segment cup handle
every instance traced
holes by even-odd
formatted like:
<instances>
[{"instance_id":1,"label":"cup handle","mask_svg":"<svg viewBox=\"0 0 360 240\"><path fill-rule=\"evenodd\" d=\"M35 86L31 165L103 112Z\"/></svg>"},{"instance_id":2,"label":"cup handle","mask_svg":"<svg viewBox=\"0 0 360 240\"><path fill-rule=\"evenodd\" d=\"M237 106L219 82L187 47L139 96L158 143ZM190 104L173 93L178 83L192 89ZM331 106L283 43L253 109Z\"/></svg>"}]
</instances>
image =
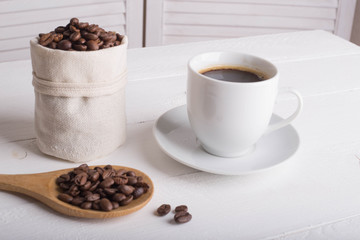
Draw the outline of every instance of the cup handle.
<instances>
[{"instance_id":1,"label":"cup handle","mask_svg":"<svg viewBox=\"0 0 360 240\"><path fill-rule=\"evenodd\" d=\"M284 127L289 124L298 116L302 109L303 105L303 100L299 92L293 89L281 89L278 95L286 93L290 93L296 96L296 97L298 101L298 106L296 110L292 115L287 118L282 120L282 121L269 125L265 133L266 134L270 133L283 127Z\"/></svg>"}]
</instances>

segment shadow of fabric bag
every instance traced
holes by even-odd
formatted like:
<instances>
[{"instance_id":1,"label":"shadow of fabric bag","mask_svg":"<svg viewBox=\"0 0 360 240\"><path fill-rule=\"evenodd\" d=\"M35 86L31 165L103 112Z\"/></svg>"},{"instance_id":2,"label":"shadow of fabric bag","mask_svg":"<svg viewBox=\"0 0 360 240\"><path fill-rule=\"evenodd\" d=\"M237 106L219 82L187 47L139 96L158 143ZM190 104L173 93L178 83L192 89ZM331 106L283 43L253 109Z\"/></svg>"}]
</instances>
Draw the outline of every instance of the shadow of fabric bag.
<instances>
[{"instance_id":1,"label":"shadow of fabric bag","mask_svg":"<svg viewBox=\"0 0 360 240\"><path fill-rule=\"evenodd\" d=\"M36 39L30 40L33 75L33 84L35 92L35 129L38 147L43 153L63 159L75 162L87 162L107 155L123 144L126 138L125 89L127 78L127 69L126 54L128 41L126 35L120 46L94 51L87 51L83 52L55 50L44 47L38 44Z\"/></svg>"}]
</instances>

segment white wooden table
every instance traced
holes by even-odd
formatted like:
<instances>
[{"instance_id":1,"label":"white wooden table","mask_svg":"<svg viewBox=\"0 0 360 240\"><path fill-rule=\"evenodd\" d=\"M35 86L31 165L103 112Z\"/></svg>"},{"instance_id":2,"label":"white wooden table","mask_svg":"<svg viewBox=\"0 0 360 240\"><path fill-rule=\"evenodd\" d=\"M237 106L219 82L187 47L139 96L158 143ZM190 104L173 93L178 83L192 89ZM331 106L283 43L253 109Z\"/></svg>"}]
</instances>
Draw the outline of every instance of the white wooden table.
<instances>
[{"instance_id":1,"label":"white wooden table","mask_svg":"<svg viewBox=\"0 0 360 240\"><path fill-rule=\"evenodd\" d=\"M0 191L0 239L101 239L165 239L360 239L360 107L360 48L348 42L323 31L310 31L168 46L128 50L129 70L127 92L128 139L124 145L108 156L90 163L90 165L113 164L137 168L147 173L153 180L156 187L154 197L145 208L130 215L114 219L98 220L73 218L61 215L33 199L17 194ZM185 103L186 87L186 63L189 58L197 53L215 50L225 50L246 52L268 58L276 63L281 73L280 87L292 87L298 89L304 97L304 109L300 117L291 124L298 130L301 140L300 149L289 163L269 171L243 176L222 176L199 171L185 166L175 161L162 152L156 143L152 134L153 122L165 111ZM33 173L74 167L78 164L50 158L40 153L36 146L33 127L34 97L31 81L31 61L0 63L0 173L14 174L19 173ZM154 210L163 203L169 203L174 207L181 204L187 204L194 218L188 224L176 225L171 222L173 214L162 217L154 216ZM290 114L295 104L295 99L285 96L280 98L276 107L276 113L284 117Z\"/></svg>"}]
</instances>

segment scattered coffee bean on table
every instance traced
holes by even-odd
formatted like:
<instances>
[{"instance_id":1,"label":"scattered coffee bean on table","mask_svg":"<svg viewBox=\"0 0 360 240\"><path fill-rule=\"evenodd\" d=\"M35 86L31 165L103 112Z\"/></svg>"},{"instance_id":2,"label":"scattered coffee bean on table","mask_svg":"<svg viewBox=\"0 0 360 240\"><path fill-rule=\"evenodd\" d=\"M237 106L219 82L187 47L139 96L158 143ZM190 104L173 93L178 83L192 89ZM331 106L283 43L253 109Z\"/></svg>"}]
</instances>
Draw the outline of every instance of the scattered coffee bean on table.
<instances>
[{"instance_id":1,"label":"scattered coffee bean on table","mask_svg":"<svg viewBox=\"0 0 360 240\"><path fill-rule=\"evenodd\" d=\"M185 205L180 205L175 208L175 213L174 218L175 222L180 223L184 223L188 222L192 219L192 215L188 212L188 207Z\"/></svg>"},{"instance_id":2,"label":"scattered coffee bean on table","mask_svg":"<svg viewBox=\"0 0 360 240\"><path fill-rule=\"evenodd\" d=\"M160 216L164 216L168 214L170 212L171 208L172 207L168 204L162 204L157 210L157 214Z\"/></svg>"},{"instance_id":3,"label":"scattered coffee bean on table","mask_svg":"<svg viewBox=\"0 0 360 240\"><path fill-rule=\"evenodd\" d=\"M177 212L174 217L175 222L180 223L185 223L189 222L192 218L192 215L186 211L179 211L181 212Z\"/></svg>"},{"instance_id":4,"label":"scattered coffee bean on table","mask_svg":"<svg viewBox=\"0 0 360 240\"><path fill-rule=\"evenodd\" d=\"M149 190L150 186L145 182L141 176L137 176L133 171L128 171L124 169L114 170L111 165L108 165L103 168L99 167L92 169L86 164L83 164L64 175L63 174L56 179L56 183L62 192L58 194L58 199L62 201L84 209L90 209L102 211L109 211L127 205L135 199L139 198ZM129 181L128 178L135 178L136 181L133 180Z\"/></svg>"},{"instance_id":5,"label":"scattered coffee bean on table","mask_svg":"<svg viewBox=\"0 0 360 240\"><path fill-rule=\"evenodd\" d=\"M192 218L192 216L188 211L188 207L185 205L180 205L175 208L175 212L174 219L176 223L185 223L189 222ZM170 212L171 208L169 204L162 204L157 210L157 214L160 216L164 216L168 214Z\"/></svg>"},{"instance_id":6,"label":"scattered coffee bean on table","mask_svg":"<svg viewBox=\"0 0 360 240\"><path fill-rule=\"evenodd\" d=\"M72 18L69 24L55 28L55 30L48 33L40 33L38 41L40 45L53 49L57 49L69 51L91 51L113 47L120 45L124 36L112 31L106 31L97 24L90 24L87 22L81 22L76 18Z\"/></svg>"},{"instance_id":7,"label":"scattered coffee bean on table","mask_svg":"<svg viewBox=\"0 0 360 240\"><path fill-rule=\"evenodd\" d=\"M182 205L178 206L175 208L175 212L187 211L186 212L188 211L188 207L185 205Z\"/></svg>"}]
</instances>

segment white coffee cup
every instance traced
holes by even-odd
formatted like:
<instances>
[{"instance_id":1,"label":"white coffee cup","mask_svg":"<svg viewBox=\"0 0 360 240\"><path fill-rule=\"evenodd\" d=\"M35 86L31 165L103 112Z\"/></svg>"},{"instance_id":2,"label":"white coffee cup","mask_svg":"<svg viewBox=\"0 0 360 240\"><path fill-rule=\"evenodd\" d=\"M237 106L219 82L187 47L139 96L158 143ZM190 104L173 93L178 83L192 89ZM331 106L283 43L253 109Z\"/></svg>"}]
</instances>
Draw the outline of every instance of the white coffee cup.
<instances>
[{"instance_id":1,"label":"white coffee cup","mask_svg":"<svg viewBox=\"0 0 360 240\"><path fill-rule=\"evenodd\" d=\"M251 152L255 147L256 143L263 135L279 129L287 125L297 117L301 110L303 103L300 94L294 90L289 90L285 91L295 95L298 100L298 105L296 111L288 118L274 124L269 125L278 93L279 72L275 65L268 61L259 57L247 54L234 52L208 52L193 57L188 63L187 98L187 108L190 124L198 140L204 149L211 154L223 157L238 157ZM201 74L206 69L210 69L214 67L219 68L221 66L235 68L242 68L251 69L255 72L260 72L266 76L265 80L253 82L231 82L214 79Z\"/></svg>"}]
</instances>

